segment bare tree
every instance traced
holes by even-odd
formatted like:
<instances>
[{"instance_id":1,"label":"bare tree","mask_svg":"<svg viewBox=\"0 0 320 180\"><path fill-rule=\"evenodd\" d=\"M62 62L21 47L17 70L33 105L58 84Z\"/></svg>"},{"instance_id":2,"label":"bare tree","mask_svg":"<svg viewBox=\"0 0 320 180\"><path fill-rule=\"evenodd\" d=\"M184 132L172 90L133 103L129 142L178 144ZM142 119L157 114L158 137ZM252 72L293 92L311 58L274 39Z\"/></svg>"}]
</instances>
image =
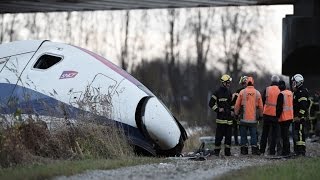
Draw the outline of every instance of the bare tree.
<instances>
[{"instance_id":1,"label":"bare tree","mask_svg":"<svg viewBox=\"0 0 320 180\"><path fill-rule=\"evenodd\" d=\"M133 24L129 27L135 30L132 31L132 39L130 42L130 53L128 53L128 57L130 58L130 61L128 60L128 64L129 62L131 63L130 70L130 72L133 71L134 66L136 66L141 63L145 62L146 61L141 61L139 60L144 60L148 58L145 52L146 50L146 41L149 40L145 37L148 33L150 21L149 14L147 10L141 10L141 16L137 19L135 20L138 22L131 23ZM132 18L132 22L136 19Z\"/></svg>"},{"instance_id":2,"label":"bare tree","mask_svg":"<svg viewBox=\"0 0 320 180\"><path fill-rule=\"evenodd\" d=\"M180 92L181 76L179 68L179 52L178 48L176 48L179 44L180 43L180 39L179 32L175 29L176 27L176 23L178 20L180 14L179 10L173 9L168 9L169 30L169 34L170 38L166 49L166 58L168 70L168 74L171 88L174 107L175 107L177 112L180 112L180 104L181 98L179 92Z\"/></svg>"},{"instance_id":3,"label":"bare tree","mask_svg":"<svg viewBox=\"0 0 320 180\"><path fill-rule=\"evenodd\" d=\"M72 16L71 12L67 12L67 15L65 21L66 19L66 32L65 30L66 34L65 32L66 37L65 40L70 43L72 44L73 43L72 32L72 27L74 24L74 23L71 18L72 18Z\"/></svg>"},{"instance_id":4,"label":"bare tree","mask_svg":"<svg viewBox=\"0 0 320 180\"><path fill-rule=\"evenodd\" d=\"M121 47L121 53L120 57L121 63L121 67L125 70L127 70L128 66L128 42L130 19L130 12L131 11L127 10L125 16L125 32L123 45Z\"/></svg>"},{"instance_id":5,"label":"bare tree","mask_svg":"<svg viewBox=\"0 0 320 180\"><path fill-rule=\"evenodd\" d=\"M4 35L4 15L2 14L0 14L0 23L1 21L0 26L0 43L4 42L3 41Z\"/></svg>"},{"instance_id":6,"label":"bare tree","mask_svg":"<svg viewBox=\"0 0 320 180\"><path fill-rule=\"evenodd\" d=\"M8 32L9 38L9 42L13 41L14 38L15 30L14 28L17 14L13 14L12 17L12 18L9 29L9 34Z\"/></svg>"},{"instance_id":7,"label":"bare tree","mask_svg":"<svg viewBox=\"0 0 320 180\"><path fill-rule=\"evenodd\" d=\"M211 39L213 38L214 32L216 27L213 25L215 12L214 8L207 8L207 11L203 11L203 8L197 9L196 10L195 14L190 12L191 16L187 22L188 28L186 29L191 29L190 33L191 33L194 38L195 42L196 58L197 75L197 80L192 84L195 86L194 91L194 95L198 97L198 101L202 106L206 106L208 86L206 74L206 66L211 45Z\"/></svg>"},{"instance_id":8,"label":"bare tree","mask_svg":"<svg viewBox=\"0 0 320 180\"><path fill-rule=\"evenodd\" d=\"M255 58L254 60L258 59L259 50L257 49L257 45L258 33L262 27L259 22L259 14L257 9L249 8L251 9L246 8L246 9L238 7L227 7L221 15L221 19L222 47L223 57L218 60L225 65L225 72L229 74L234 78L238 79L243 71L247 71L250 69L244 69L248 65L248 58ZM252 65L258 67L258 63L255 63ZM243 58L246 57L247 59Z\"/></svg>"}]
</instances>

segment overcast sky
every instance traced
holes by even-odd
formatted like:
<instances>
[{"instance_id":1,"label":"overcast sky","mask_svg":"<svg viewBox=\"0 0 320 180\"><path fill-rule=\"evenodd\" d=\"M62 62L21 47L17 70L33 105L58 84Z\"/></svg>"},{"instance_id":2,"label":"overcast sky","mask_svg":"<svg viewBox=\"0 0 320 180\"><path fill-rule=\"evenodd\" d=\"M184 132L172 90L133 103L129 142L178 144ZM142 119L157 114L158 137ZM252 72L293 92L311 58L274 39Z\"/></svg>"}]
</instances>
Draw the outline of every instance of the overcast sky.
<instances>
[{"instance_id":1,"label":"overcast sky","mask_svg":"<svg viewBox=\"0 0 320 180\"><path fill-rule=\"evenodd\" d=\"M270 72L274 73L278 73L281 74L282 62L282 20L285 16L287 14L293 14L293 6L291 5L275 5L269 7L273 9L273 14L269 17L265 17L267 18L267 22L271 23L273 28L264 29L266 30L266 33L265 38L266 44L265 61L266 67L270 67Z\"/></svg>"}]
</instances>

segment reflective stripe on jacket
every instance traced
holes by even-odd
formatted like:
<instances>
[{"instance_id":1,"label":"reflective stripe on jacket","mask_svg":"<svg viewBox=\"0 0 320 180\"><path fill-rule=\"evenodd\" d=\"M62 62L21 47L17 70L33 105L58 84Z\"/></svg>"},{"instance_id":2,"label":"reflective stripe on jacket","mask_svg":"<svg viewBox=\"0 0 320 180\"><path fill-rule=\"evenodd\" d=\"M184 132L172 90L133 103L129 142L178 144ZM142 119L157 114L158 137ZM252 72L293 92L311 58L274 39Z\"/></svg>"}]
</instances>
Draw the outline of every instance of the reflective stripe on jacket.
<instances>
[{"instance_id":1,"label":"reflective stripe on jacket","mask_svg":"<svg viewBox=\"0 0 320 180\"><path fill-rule=\"evenodd\" d=\"M289 90L285 90L280 93L282 93L284 98L283 103L283 110L280 116L279 121L281 122L289 120L292 120L293 118L293 93Z\"/></svg>"},{"instance_id":2,"label":"reflective stripe on jacket","mask_svg":"<svg viewBox=\"0 0 320 180\"><path fill-rule=\"evenodd\" d=\"M232 97L232 95L229 89L221 86L220 88L219 88L215 91L214 92L209 102L209 107L213 109L217 114L216 121L216 123L221 124L225 124L232 125L233 121L232 120L231 111L233 111L233 109L231 105ZM223 108L223 112L219 112L220 107L221 108Z\"/></svg>"},{"instance_id":3,"label":"reflective stripe on jacket","mask_svg":"<svg viewBox=\"0 0 320 180\"><path fill-rule=\"evenodd\" d=\"M266 99L264 107L263 114L271 116L276 116L276 108L277 98L280 92L280 90L277 85L273 85L266 88Z\"/></svg>"},{"instance_id":4,"label":"reflective stripe on jacket","mask_svg":"<svg viewBox=\"0 0 320 180\"><path fill-rule=\"evenodd\" d=\"M243 111L242 116L240 122L249 123L256 123L257 121L257 107L260 111L259 112L260 116L262 116L263 107L262 100L260 92L256 90L253 86L249 86L244 89L240 91L239 96L237 99L235 107L235 114L237 114L238 115L241 108L242 108Z\"/></svg>"}]
</instances>

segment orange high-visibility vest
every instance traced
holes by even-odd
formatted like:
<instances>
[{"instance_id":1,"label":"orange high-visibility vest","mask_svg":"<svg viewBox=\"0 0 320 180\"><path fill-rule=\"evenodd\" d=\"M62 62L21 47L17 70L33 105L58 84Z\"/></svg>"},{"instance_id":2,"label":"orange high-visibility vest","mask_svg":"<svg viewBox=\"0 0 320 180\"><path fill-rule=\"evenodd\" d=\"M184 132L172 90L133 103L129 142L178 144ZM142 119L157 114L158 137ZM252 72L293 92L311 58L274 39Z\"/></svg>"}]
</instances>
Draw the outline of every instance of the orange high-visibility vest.
<instances>
[{"instance_id":1,"label":"orange high-visibility vest","mask_svg":"<svg viewBox=\"0 0 320 180\"><path fill-rule=\"evenodd\" d=\"M283 106L283 110L280 116L279 121L280 122L286 121L288 120L292 120L293 118L293 93L289 90L285 90L280 93L282 93L284 97Z\"/></svg>"},{"instance_id":2,"label":"orange high-visibility vest","mask_svg":"<svg viewBox=\"0 0 320 180\"><path fill-rule=\"evenodd\" d=\"M280 92L280 90L277 85L273 85L266 88L266 99L264 107L263 114L271 116L276 116L276 108L277 98Z\"/></svg>"},{"instance_id":3,"label":"orange high-visibility vest","mask_svg":"<svg viewBox=\"0 0 320 180\"><path fill-rule=\"evenodd\" d=\"M240 118L240 122L251 123L256 123L257 117L257 108L259 108L260 112L260 117L262 114L263 106L260 92L256 90L253 86L248 86L248 87L240 91L239 96L237 99L235 107L235 113L238 114L241 107L243 107L243 111L242 118Z\"/></svg>"}]
</instances>

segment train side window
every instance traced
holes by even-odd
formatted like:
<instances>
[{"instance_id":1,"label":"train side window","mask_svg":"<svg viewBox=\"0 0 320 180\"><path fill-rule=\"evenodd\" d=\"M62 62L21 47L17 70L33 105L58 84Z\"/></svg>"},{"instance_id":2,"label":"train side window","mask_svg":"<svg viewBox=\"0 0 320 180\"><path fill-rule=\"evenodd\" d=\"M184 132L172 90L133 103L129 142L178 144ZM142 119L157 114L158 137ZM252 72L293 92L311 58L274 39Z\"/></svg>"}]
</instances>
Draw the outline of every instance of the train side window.
<instances>
[{"instance_id":1,"label":"train side window","mask_svg":"<svg viewBox=\"0 0 320 180\"><path fill-rule=\"evenodd\" d=\"M55 56L46 54L47 55L42 55L37 61L34 65L33 68L40 69L47 69L51 67L56 64L62 60L62 57Z\"/></svg>"}]
</instances>

